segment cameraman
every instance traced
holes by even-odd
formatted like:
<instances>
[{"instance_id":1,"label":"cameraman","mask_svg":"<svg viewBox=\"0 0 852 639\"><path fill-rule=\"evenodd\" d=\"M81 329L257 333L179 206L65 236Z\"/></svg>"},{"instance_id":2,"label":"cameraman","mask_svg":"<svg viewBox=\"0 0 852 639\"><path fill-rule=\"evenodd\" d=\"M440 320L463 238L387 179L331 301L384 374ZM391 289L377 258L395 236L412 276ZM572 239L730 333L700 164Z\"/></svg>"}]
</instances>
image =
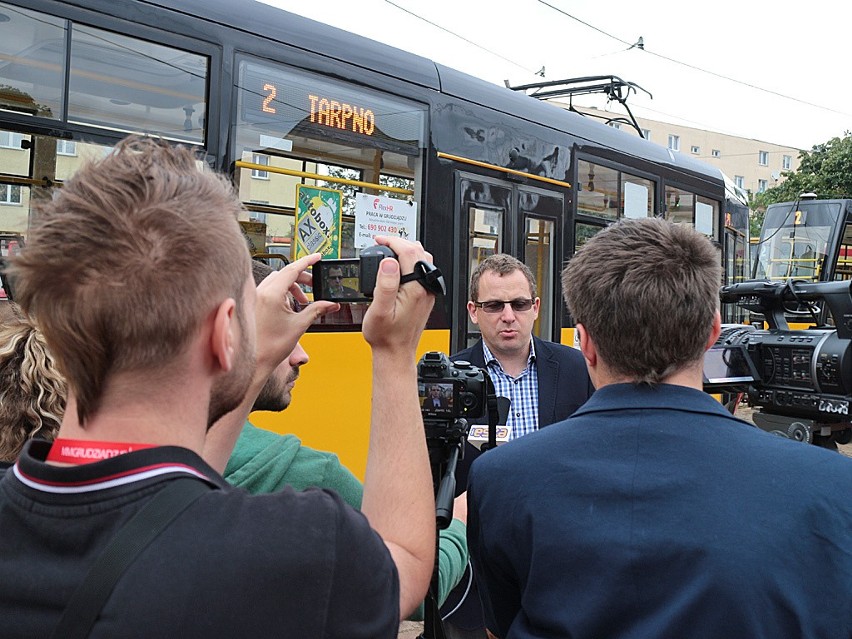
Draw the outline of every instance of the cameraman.
<instances>
[{"instance_id":1,"label":"cameraman","mask_svg":"<svg viewBox=\"0 0 852 639\"><path fill-rule=\"evenodd\" d=\"M603 637L683 637L713 639L721 637L834 639L852 636L852 501L847 488L852 484L852 463L838 454L768 434L734 417L702 389L703 353L720 334L719 292L720 266L717 251L708 239L689 227L653 218L620 221L592 237L569 262L562 276L566 303L577 324L581 348L597 391L571 418L485 454L473 465L469 487L469 544L489 629L497 638L554 636L581 639Z\"/></svg>"},{"instance_id":2,"label":"cameraman","mask_svg":"<svg viewBox=\"0 0 852 639\"><path fill-rule=\"evenodd\" d=\"M232 439L234 434L217 425L210 430L204 447L204 458L231 484L255 494L274 492L288 486L300 491L314 487L335 490L347 504L361 510L363 495L363 485L339 460L335 454L304 446L296 436L291 434L283 435L259 428L246 421L234 446ZM467 566L468 556L465 534L466 528L465 497L459 497L453 512L454 518L449 527L440 531L438 551L439 577L438 603L443 603L450 589L458 583ZM309 362L309 355L298 342L295 348L272 373L255 400L252 411L282 412L290 405L301 368ZM257 286L275 270L253 259L252 273ZM422 609L418 609L413 618L422 618Z\"/></svg>"},{"instance_id":3,"label":"cameraman","mask_svg":"<svg viewBox=\"0 0 852 639\"><path fill-rule=\"evenodd\" d=\"M374 300L364 320L364 336L372 347L374 382L371 447L361 515L327 491L284 491L255 497L233 489L200 458L209 426L222 419L237 433L257 392L309 324L336 305L321 301L298 313L289 306L287 290L306 302L295 282L320 255L305 257L268 278L255 292L246 247L236 219L242 208L227 179L198 170L195 155L188 149L130 137L106 157L83 166L51 199L38 202L27 247L13 261L17 298L23 310L37 322L68 384L67 408L55 443L31 441L0 482L0 610L6 636L50 636L85 576L127 521L178 488L202 487L206 489L134 558L98 611L93 636L180 636L184 638L294 636L396 637L398 625L423 599L431 576L434 556L434 502L418 398L415 348L435 300L417 283L399 286L400 275L429 257L419 245L391 238L385 241L400 257L382 261Z\"/></svg>"}]
</instances>

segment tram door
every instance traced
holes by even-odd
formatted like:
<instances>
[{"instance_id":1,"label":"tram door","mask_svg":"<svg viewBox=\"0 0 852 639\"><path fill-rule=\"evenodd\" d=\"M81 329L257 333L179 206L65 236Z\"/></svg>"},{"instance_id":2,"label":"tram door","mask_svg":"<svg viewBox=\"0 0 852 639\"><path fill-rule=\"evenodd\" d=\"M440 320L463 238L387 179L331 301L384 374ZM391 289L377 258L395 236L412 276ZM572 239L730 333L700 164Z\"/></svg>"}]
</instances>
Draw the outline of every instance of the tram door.
<instances>
[{"instance_id":1,"label":"tram door","mask_svg":"<svg viewBox=\"0 0 852 639\"><path fill-rule=\"evenodd\" d=\"M537 294L541 299L541 308L533 329L535 335L546 340L559 341L562 307L559 280L562 262L561 238L566 196L561 192L458 171L456 175L456 245L460 247L455 272L458 276L454 303L452 348L455 352L472 344L480 337L478 327L470 321L466 308L469 297L468 289L471 271L483 260L494 253L508 253L525 262L532 272L537 282Z\"/></svg>"}]
</instances>

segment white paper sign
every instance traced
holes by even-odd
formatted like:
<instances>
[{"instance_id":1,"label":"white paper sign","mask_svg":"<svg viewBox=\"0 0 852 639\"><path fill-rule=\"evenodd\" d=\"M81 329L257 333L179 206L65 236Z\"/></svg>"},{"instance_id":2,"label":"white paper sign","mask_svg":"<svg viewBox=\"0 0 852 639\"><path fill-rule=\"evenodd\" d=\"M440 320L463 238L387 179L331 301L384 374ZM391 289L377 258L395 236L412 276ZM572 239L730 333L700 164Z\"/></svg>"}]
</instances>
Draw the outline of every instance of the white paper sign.
<instances>
[{"instance_id":1,"label":"white paper sign","mask_svg":"<svg viewBox=\"0 0 852 639\"><path fill-rule=\"evenodd\" d=\"M624 216L628 218L644 218L649 216L648 203L649 199L647 186L628 182L624 182Z\"/></svg>"},{"instance_id":2,"label":"white paper sign","mask_svg":"<svg viewBox=\"0 0 852 639\"><path fill-rule=\"evenodd\" d=\"M695 226L696 230L704 234L713 237L713 206L704 203L698 202L696 205L696 214Z\"/></svg>"},{"instance_id":3,"label":"white paper sign","mask_svg":"<svg viewBox=\"0 0 852 639\"><path fill-rule=\"evenodd\" d=\"M395 236L414 241L416 240L417 203L399 199L360 193L356 196L355 219L355 248L365 248L375 244L374 237L379 236Z\"/></svg>"}]
</instances>

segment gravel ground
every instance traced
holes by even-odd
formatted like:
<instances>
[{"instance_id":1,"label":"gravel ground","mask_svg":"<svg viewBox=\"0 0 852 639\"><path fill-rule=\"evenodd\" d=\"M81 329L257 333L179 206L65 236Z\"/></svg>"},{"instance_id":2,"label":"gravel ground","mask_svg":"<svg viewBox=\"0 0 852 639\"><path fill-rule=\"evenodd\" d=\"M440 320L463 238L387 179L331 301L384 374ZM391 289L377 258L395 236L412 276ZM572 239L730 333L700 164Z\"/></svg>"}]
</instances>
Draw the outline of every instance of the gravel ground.
<instances>
[{"instance_id":1,"label":"gravel ground","mask_svg":"<svg viewBox=\"0 0 852 639\"><path fill-rule=\"evenodd\" d=\"M405 621L400 624L398 639L417 639L423 631L423 622L418 622Z\"/></svg>"}]
</instances>

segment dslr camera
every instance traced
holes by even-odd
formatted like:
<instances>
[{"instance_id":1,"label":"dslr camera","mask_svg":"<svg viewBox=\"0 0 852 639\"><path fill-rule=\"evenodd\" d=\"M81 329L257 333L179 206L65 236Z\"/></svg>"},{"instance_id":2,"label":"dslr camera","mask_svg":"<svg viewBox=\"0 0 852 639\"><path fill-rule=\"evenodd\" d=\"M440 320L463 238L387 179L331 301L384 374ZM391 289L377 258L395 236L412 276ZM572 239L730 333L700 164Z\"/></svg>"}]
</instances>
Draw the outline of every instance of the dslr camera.
<instances>
[{"instance_id":1,"label":"dslr camera","mask_svg":"<svg viewBox=\"0 0 852 639\"><path fill-rule=\"evenodd\" d=\"M496 397L491 391L490 380L485 371L465 361L451 361L444 353L426 352L418 363L418 387L426 439L436 496L436 516L439 529L446 528L452 519L453 499L455 492L455 471L458 460L462 458L470 427L469 420L479 418L486 414L491 399L496 406Z\"/></svg>"},{"instance_id":2,"label":"dslr camera","mask_svg":"<svg viewBox=\"0 0 852 639\"><path fill-rule=\"evenodd\" d=\"M422 415L425 422L446 422L462 418L478 418L485 414L487 395L486 372L465 361L452 362L445 354L438 352L427 352L418 363L418 381Z\"/></svg>"},{"instance_id":3,"label":"dslr camera","mask_svg":"<svg viewBox=\"0 0 852 639\"><path fill-rule=\"evenodd\" d=\"M758 280L721 287L720 298L723 303L734 303L765 318L769 329L758 328L753 325L726 325L717 343L706 352L704 363L704 387L707 392L746 393L750 404L763 408L754 414L754 422L762 429L802 441L820 443L830 442L847 443L852 439L852 291L852 281L824 282L770 281ZM799 330L789 328L786 316L808 314L817 327ZM819 325L818 319L823 305L827 306L833 322L828 325Z\"/></svg>"}]
</instances>

